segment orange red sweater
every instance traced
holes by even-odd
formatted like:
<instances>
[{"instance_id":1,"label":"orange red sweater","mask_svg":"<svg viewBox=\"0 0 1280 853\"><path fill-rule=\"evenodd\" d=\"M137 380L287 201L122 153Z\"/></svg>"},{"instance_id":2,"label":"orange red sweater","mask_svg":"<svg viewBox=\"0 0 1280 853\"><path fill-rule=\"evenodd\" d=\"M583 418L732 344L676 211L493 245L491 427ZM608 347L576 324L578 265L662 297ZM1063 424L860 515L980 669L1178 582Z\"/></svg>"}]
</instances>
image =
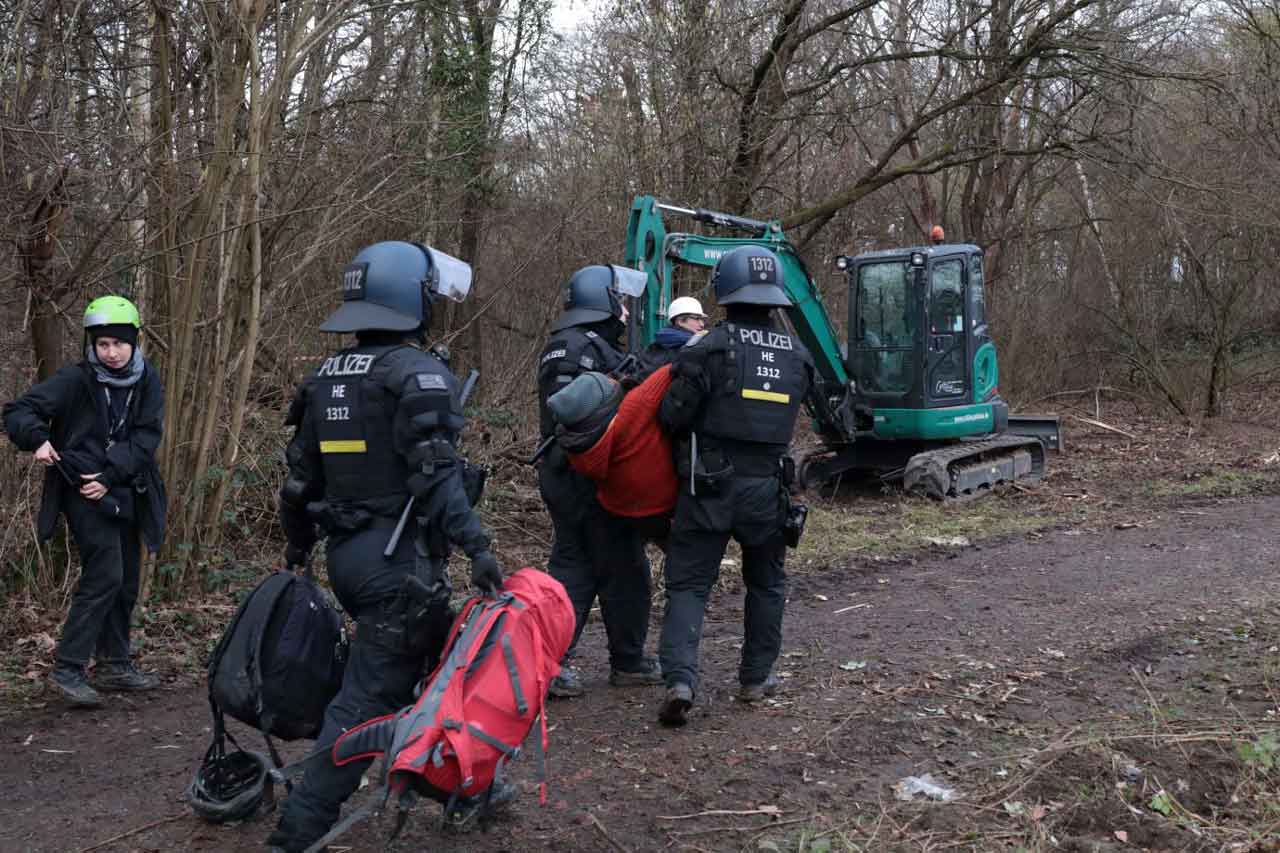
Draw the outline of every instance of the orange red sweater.
<instances>
[{"instance_id":1,"label":"orange red sweater","mask_svg":"<svg viewBox=\"0 0 1280 853\"><path fill-rule=\"evenodd\" d=\"M598 442L585 452L569 455L570 464L578 471L597 483L597 498L602 506L614 515L636 518L670 513L675 506L678 490L670 437L661 429L657 419L658 408L672 381L671 366L664 366L625 396L615 416Z\"/></svg>"}]
</instances>

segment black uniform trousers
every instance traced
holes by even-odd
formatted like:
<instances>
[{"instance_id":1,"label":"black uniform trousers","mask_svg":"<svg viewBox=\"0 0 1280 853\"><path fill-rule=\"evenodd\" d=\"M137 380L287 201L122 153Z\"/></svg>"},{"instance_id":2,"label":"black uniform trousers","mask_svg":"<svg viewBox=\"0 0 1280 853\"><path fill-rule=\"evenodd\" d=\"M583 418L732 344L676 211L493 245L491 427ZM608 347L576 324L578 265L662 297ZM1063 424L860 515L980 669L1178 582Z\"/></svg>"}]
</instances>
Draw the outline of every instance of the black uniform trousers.
<instances>
[{"instance_id":1,"label":"black uniform trousers","mask_svg":"<svg viewBox=\"0 0 1280 853\"><path fill-rule=\"evenodd\" d=\"M722 481L713 494L705 489L696 496L683 491L678 500L666 557L666 604L660 644L660 661L666 685L682 683L698 690L698 654L707 599L718 575L725 550L731 535L742 547L742 572L745 585L744 636L739 673L740 684L758 684L766 680L780 652L785 595L785 542L782 531L782 485L778 476L758 477L734 476Z\"/></svg>"},{"instance_id":2,"label":"black uniform trousers","mask_svg":"<svg viewBox=\"0 0 1280 853\"><path fill-rule=\"evenodd\" d=\"M539 488L553 523L553 544L547 571L564 586L575 611L575 633L567 656L573 655L594 601L598 596L607 636L611 668L631 673L642 669L651 607L650 567L645 553L643 534L627 520L608 512L595 500L595 484L572 469L557 447L539 467Z\"/></svg>"},{"instance_id":3,"label":"black uniform trousers","mask_svg":"<svg viewBox=\"0 0 1280 853\"><path fill-rule=\"evenodd\" d=\"M82 568L55 657L60 665L83 669L92 655L101 663L123 664L128 662L130 655L129 633L131 614L138 598L141 569L141 546L137 524L110 517L78 494L66 494L64 510L82 561Z\"/></svg>"},{"instance_id":4,"label":"black uniform trousers","mask_svg":"<svg viewBox=\"0 0 1280 853\"><path fill-rule=\"evenodd\" d=\"M404 576L415 571L414 529L411 523L402 536L391 560L381 555L392 531L381 525L344 536L331 536L328 540L328 573L334 591L343 608L357 620L356 638L352 642L341 688L327 708L323 726L315 745L326 752L342 733L374 717L397 711L414 701L413 690L424 669L423 657L388 649L374 639L372 628L383 615L384 607L398 596ZM302 780L285 800L279 825L268 841L291 852L301 851L327 832L338 820L342 803L354 793L373 758L336 767L330 760L308 768Z\"/></svg>"}]
</instances>

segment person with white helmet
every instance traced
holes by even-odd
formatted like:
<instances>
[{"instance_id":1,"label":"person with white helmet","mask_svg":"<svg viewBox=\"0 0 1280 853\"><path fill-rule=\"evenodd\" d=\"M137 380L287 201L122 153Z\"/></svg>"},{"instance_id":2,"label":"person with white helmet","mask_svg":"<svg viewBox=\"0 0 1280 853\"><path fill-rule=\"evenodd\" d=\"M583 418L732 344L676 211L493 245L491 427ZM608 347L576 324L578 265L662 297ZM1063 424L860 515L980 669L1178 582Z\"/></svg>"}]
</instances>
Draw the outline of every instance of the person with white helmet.
<instances>
[{"instance_id":1,"label":"person with white helmet","mask_svg":"<svg viewBox=\"0 0 1280 853\"><path fill-rule=\"evenodd\" d=\"M672 363L680 349L695 335L704 331L708 318L699 301L694 297L684 296L673 300L666 311L670 324L658 330L654 340L641 356L645 374L651 373L664 365Z\"/></svg>"}]
</instances>

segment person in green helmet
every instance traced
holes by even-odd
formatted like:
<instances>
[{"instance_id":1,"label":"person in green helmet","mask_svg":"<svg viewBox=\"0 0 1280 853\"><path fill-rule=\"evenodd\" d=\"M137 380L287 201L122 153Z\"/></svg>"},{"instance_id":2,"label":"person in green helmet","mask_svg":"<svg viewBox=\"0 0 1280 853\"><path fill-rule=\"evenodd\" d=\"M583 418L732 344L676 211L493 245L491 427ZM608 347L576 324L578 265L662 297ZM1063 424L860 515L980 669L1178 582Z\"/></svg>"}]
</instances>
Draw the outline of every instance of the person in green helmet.
<instances>
[{"instance_id":1,"label":"person in green helmet","mask_svg":"<svg viewBox=\"0 0 1280 853\"><path fill-rule=\"evenodd\" d=\"M65 514L80 555L82 570L62 632L49 684L73 707L101 706L100 691L141 691L155 688L158 680L139 671L131 661L129 633L131 616L139 591L142 541L154 552L164 539L166 497L154 456L162 437L164 402L160 376L137 349L141 322L135 305L120 296L106 296L93 300L84 311L85 359L63 368L2 408L5 427L12 442L47 468L38 523L40 539L52 537L59 513ZM91 657L96 660L92 685L87 672Z\"/></svg>"}]
</instances>

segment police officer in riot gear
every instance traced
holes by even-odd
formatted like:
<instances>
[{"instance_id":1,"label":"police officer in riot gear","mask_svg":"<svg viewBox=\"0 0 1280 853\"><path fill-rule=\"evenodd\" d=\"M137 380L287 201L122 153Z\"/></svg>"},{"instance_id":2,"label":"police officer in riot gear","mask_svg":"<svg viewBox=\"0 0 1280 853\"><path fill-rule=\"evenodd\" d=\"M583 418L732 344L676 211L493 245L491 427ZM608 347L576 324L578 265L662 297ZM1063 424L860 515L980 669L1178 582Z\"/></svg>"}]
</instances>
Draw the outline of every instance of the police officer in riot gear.
<instances>
[{"instance_id":1,"label":"police officer in riot gear","mask_svg":"<svg viewBox=\"0 0 1280 853\"><path fill-rule=\"evenodd\" d=\"M660 424L678 438L677 465L680 487L666 559L666 603L659 655L667 689L658 718L665 725L684 725L698 687L698 653L705 607L730 536L740 543L746 595L738 699L751 703L773 693L777 685L772 669L780 650L785 591L785 528L789 507L783 464L799 410L814 381L814 364L803 344L771 321L771 309L791 305L783 287L783 271L776 254L757 246L743 246L726 253L714 267L712 281L717 301L726 311L726 319L682 348L673 366L675 377L659 409Z\"/></svg>"},{"instance_id":2,"label":"police officer in riot gear","mask_svg":"<svg viewBox=\"0 0 1280 853\"><path fill-rule=\"evenodd\" d=\"M662 683L655 660L643 657L650 611L650 575L642 536L633 525L603 509L596 500L596 484L571 468L563 450L555 443L543 457L539 469L540 491L552 519L554 540L547 570L564 585L575 609L576 625L571 657L595 598L599 597L608 639L612 686L627 686ZM539 360L538 383L541 433L544 441L554 435L556 423L546 400L584 371L612 373L624 367L624 358L615 346L625 331L626 310L618 296L619 279L633 271L595 264L578 270L568 281L563 312L557 319ZM551 696L579 696L585 691L577 670L566 665L550 687Z\"/></svg>"},{"instance_id":3,"label":"police officer in riot gear","mask_svg":"<svg viewBox=\"0 0 1280 853\"><path fill-rule=\"evenodd\" d=\"M285 558L292 567L304 562L319 535L327 536L328 573L335 594L358 624L341 690L328 707L312 765L284 804L279 824L267 842L275 852L295 853L321 838L338 819L341 804L356 790L369 761L337 767L326 757L331 743L346 729L409 704L426 659L450 627L449 582L445 565L451 546L458 546L470 557L472 585L489 592L501 586L503 577L463 486L463 461L454 449L463 423L457 380L440 357L420 349L436 298L463 299L471 286L469 266L426 245L404 242L380 242L363 249L343 273L343 304L320 326L324 332L355 333L355 344L332 355L302 384L286 421L296 429L286 453L290 473L281 491L280 514L289 542ZM411 500L413 518L389 556L383 557L398 518ZM422 585L430 589L429 604L423 605Z\"/></svg>"}]
</instances>

